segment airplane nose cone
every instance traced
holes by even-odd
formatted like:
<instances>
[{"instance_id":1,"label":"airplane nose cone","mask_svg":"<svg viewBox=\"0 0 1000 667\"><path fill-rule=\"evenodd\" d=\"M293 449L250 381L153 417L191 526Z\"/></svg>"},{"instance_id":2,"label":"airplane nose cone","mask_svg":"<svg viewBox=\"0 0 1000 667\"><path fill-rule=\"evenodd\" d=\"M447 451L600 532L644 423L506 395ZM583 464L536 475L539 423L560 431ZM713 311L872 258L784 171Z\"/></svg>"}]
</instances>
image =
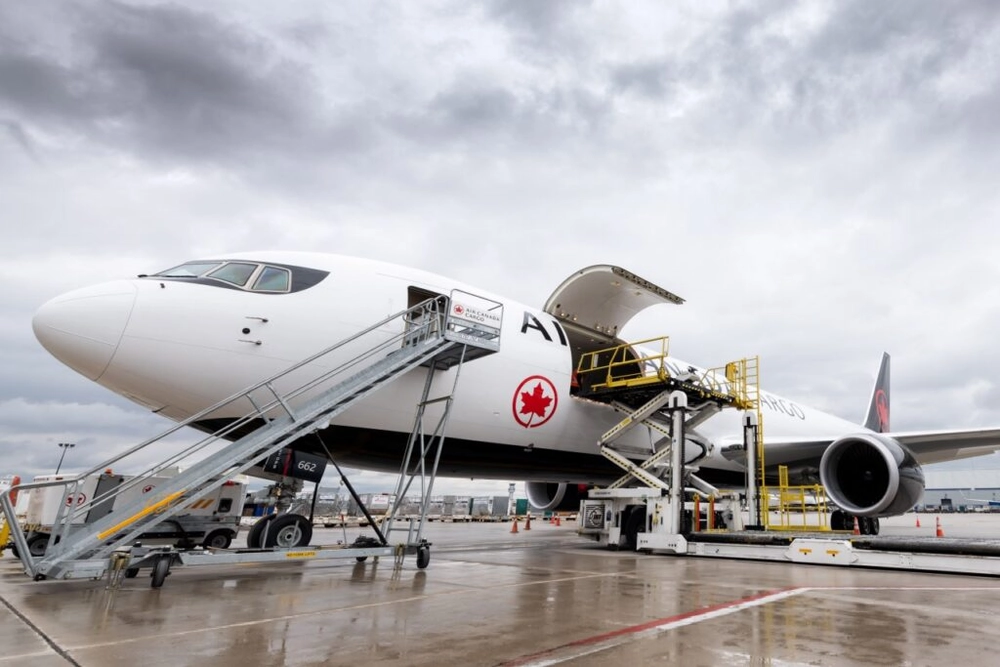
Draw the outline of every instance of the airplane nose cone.
<instances>
[{"instance_id":1,"label":"airplane nose cone","mask_svg":"<svg viewBox=\"0 0 1000 667\"><path fill-rule=\"evenodd\" d=\"M42 305L34 316L32 324L35 336L46 350L66 365L92 380L97 380L108 366L116 350L131 314L137 290L131 281L117 281L77 290L59 296Z\"/></svg>"}]
</instances>

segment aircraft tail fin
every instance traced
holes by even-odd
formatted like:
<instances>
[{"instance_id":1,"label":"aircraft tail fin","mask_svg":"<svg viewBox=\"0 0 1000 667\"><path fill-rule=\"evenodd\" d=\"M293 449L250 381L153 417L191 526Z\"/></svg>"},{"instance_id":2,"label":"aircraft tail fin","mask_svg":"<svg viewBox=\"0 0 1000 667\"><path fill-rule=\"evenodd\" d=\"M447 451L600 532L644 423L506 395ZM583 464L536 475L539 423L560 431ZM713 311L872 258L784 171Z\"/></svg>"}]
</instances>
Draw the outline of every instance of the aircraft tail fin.
<instances>
[{"instance_id":1,"label":"aircraft tail fin","mask_svg":"<svg viewBox=\"0 0 1000 667\"><path fill-rule=\"evenodd\" d=\"M883 352L881 363L864 422L864 427L880 433L890 432L890 354Z\"/></svg>"}]
</instances>

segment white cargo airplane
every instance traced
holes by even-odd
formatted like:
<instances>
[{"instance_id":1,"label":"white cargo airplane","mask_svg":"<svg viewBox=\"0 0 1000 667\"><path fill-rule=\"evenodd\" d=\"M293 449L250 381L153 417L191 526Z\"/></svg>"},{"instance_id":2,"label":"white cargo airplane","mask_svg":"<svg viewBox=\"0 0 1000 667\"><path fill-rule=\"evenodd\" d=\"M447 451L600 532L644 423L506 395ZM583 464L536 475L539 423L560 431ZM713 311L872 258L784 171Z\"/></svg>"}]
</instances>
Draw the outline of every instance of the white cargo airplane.
<instances>
[{"instance_id":1,"label":"white cargo airplane","mask_svg":"<svg viewBox=\"0 0 1000 667\"><path fill-rule=\"evenodd\" d=\"M393 264L318 253L249 252L188 262L159 273L87 287L54 298L39 309L32 321L36 337L51 354L84 376L157 413L179 422L312 354L426 298L461 289L502 302L505 311L499 353L474 361L463 369L439 469L439 475L524 480L531 504L544 509L576 509L584 485L609 482L622 472L600 455L595 441L622 418L612 407L577 397L573 371L581 354L621 344L617 335L635 314L653 305L684 302L677 296L616 266L591 266L573 274L557 288L541 310L438 275ZM770 469L787 464L793 480L822 481L838 510L833 520L834 527L848 527L851 515L861 517L866 532L878 532L878 517L903 513L917 503L925 487L920 465L990 453L1000 446L1000 429L889 433L889 367L884 356L864 425L856 424L762 391L766 462ZM396 472L413 423L414 405L424 379L422 373L411 373L364 399L320 432L338 462L368 469ZM744 478L740 413L725 409L688 433L688 446L704 480L738 486ZM647 453L656 437L645 429L633 429L622 444ZM324 455L319 443L309 436L295 443L298 449ZM212 431L237 415L221 414L201 427ZM676 374L694 367L672 358L667 365ZM437 378L445 384L452 369Z\"/></svg>"}]
</instances>

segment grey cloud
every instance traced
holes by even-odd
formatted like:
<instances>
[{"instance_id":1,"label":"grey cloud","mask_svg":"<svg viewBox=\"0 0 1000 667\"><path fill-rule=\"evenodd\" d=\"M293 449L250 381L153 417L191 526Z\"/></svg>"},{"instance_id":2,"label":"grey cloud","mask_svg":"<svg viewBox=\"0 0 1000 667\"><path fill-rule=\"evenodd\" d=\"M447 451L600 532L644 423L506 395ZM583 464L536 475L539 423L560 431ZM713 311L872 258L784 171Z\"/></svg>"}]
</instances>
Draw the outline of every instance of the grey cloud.
<instances>
[{"instance_id":1,"label":"grey cloud","mask_svg":"<svg viewBox=\"0 0 1000 667\"><path fill-rule=\"evenodd\" d=\"M738 47L733 53L740 60L729 70L738 93L764 105L765 117L775 126L814 133L847 132L864 123L882 123L891 118L901 121L896 139L904 142L930 128L936 135L948 134L968 111L979 104L979 99L965 100L948 97L936 89L938 77L957 67L973 45L995 32L1000 12L995 6L944 7L939 3L897 3L886 6L863 2L836 3L828 19L799 48L771 41L772 55ZM785 91L791 100L783 109L769 108L767 96ZM768 23L760 23L758 29L765 29Z\"/></svg>"},{"instance_id":2,"label":"grey cloud","mask_svg":"<svg viewBox=\"0 0 1000 667\"><path fill-rule=\"evenodd\" d=\"M33 142L20 123L13 121L0 119L0 126L6 127L9 136L24 152L33 162L40 166L43 164Z\"/></svg>"},{"instance_id":3,"label":"grey cloud","mask_svg":"<svg viewBox=\"0 0 1000 667\"><path fill-rule=\"evenodd\" d=\"M288 62L274 63L264 44L234 26L226 25L211 16L169 7L135 8L120 7L118 21L94 27L95 66L114 81L112 96L125 102L118 112L133 123L132 131L159 147L205 157L223 150L239 153L255 144L280 144L297 135L298 126L305 120L299 110L308 107L311 96L304 70Z\"/></svg>"},{"instance_id":4,"label":"grey cloud","mask_svg":"<svg viewBox=\"0 0 1000 667\"><path fill-rule=\"evenodd\" d=\"M7 470L28 477L53 471L61 453L57 446L58 442L71 442L76 445L66 456L63 468L68 471L79 470L96 465L109 457L110 453L123 451L155 434L164 430L164 423L152 415L100 402L91 403L46 401L39 402L19 398L10 400L0 400L0 422L5 424L4 432L0 437L0 460L4 461Z\"/></svg>"},{"instance_id":5,"label":"grey cloud","mask_svg":"<svg viewBox=\"0 0 1000 667\"><path fill-rule=\"evenodd\" d=\"M0 41L0 103L32 120L49 120L53 118L86 117L93 113L75 81L76 72L35 53L17 53L4 48Z\"/></svg>"},{"instance_id":6,"label":"grey cloud","mask_svg":"<svg viewBox=\"0 0 1000 667\"><path fill-rule=\"evenodd\" d=\"M302 131L312 123L304 111L316 105L307 70L272 53L266 42L240 26L222 21L209 14L174 6L132 6L114 3L97 10L71 9L79 25L69 62L63 63L34 49L0 52L0 104L22 114L27 121L51 125L48 129L79 134L106 142L111 147L143 150L147 157L155 154L212 162L225 154L230 161L264 150L288 150L306 146Z\"/></svg>"},{"instance_id":7,"label":"grey cloud","mask_svg":"<svg viewBox=\"0 0 1000 667\"><path fill-rule=\"evenodd\" d=\"M669 96L676 77L670 62L665 60L639 61L625 64L611 68L610 77L615 89L619 91L634 91L650 98L659 100Z\"/></svg>"},{"instance_id":8,"label":"grey cloud","mask_svg":"<svg viewBox=\"0 0 1000 667\"><path fill-rule=\"evenodd\" d=\"M437 96L431 106L432 111L440 111L442 116L442 125L449 126L456 124L460 127L485 128L495 129L505 127L505 123L511 121L517 112L518 103L510 91L498 88L473 90L469 90L465 87L456 87Z\"/></svg>"},{"instance_id":9,"label":"grey cloud","mask_svg":"<svg viewBox=\"0 0 1000 667\"><path fill-rule=\"evenodd\" d=\"M0 401L22 398L29 401L102 402L112 401L117 404L128 405L127 401L115 397L107 390L89 381L66 368L50 357L37 344L17 346L0 353L0 365L4 370L5 377L18 378L16 382L5 382L0 385Z\"/></svg>"},{"instance_id":10,"label":"grey cloud","mask_svg":"<svg viewBox=\"0 0 1000 667\"><path fill-rule=\"evenodd\" d=\"M587 135L588 142L600 141L610 120L611 109L605 100L580 89L543 89L535 87L515 90L488 85L460 82L438 93L425 107L391 117L386 124L400 135L432 151L448 151L458 148L467 148L500 158L507 158L520 152L519 143L527 141L537 149L546 145L560 143L570 137Z\"/></svg>"},{"instance_id":11,"label":"grey cloud","mask_svg":"<svg viewBox=\"0 0 1000 667\"><path fill-rule=\"evenodd\" d=\"M899 46L900 42L914 38L945 46L945 52L965 51L969 30L979 32L1000 18L1000 7L991 2L977 2L924 0L916 2L892 2L875 4L862 0L834 3L832 12L810 44L808 56L822 60L861 56L878 56ZM939 54L941 49L933 49L932 56Z\"/></svg>"},{"instance_id":12,"label":"grey cloud","mask_svg":"<svg viewBox=\"0 0 1000 667\"><path fill-rule=\"evenodd\" d=\"M553 0L549 2L536 2L532 0L495 0L489 4L490 13L518 30L535 35L538 40L550 37L569 22L574 12L584 11L590 3L571 0Z\"/></svg>"},{"instance_id":13,"label":"grey cloud","mask_svg":"<svg viewBox=\"0 0 1000 667\"><path fill-rule=\"evenodd\" d=\"M765 3L737 9L699 26L702 31L684 47L664 42L660 48L665 55L608 63L610 88L618 94L639 93L658 106L670 103L673 89L696 90L701 98L685 122L686 130L700 142L725 140L766 141L791 153L800 153L803 142L825 144L843 135L879 125L891 128L890 140L902 145L966 133L978 137L1000 119L996 69L984 63L972 75L989 79L984 91L962 98L940 90L941 77L963 78L963 64L973 48L999 49L997 29L1000 9L988 4L942 8L936 3L877 4L853 2L830 4L828 17L816 25L807 25L793 15L803 7L784 3Z\"/></svg>"}]
</instances>

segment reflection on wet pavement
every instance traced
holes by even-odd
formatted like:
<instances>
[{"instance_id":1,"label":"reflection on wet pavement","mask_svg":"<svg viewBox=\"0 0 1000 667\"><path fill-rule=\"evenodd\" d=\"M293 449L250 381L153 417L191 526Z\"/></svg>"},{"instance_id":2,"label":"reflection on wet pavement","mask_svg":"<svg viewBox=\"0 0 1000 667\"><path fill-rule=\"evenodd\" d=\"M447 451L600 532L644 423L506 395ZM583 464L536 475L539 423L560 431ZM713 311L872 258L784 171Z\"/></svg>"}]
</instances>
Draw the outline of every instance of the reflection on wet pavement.
<instances>
[{"instance_id":1,"label":"reflection on wet pavement","mask_svg":"<svg viewBox=\"0 0 1000 667\"><path fill-rule=\"evenodd\" d=\"M821 664L826 665L993 664L993 652L985 638L1000 630L995 611L1000 594L1000 581L987 578L645 555L603 551L576 537L571 524L558 528L542 524L529 536L510 535L507 525L436 526L430 568L418 571L411 557L397 571L391 561L304 563L175 569L162 589L150 589L146 575L126 581L121 591L106 591L103 582L30 582L9 555L0 560L0 621L1 663L24 665L231 665L473 665L532 664L545 660L575 665L637 664Z\"/></svg>"}]
</instances>

